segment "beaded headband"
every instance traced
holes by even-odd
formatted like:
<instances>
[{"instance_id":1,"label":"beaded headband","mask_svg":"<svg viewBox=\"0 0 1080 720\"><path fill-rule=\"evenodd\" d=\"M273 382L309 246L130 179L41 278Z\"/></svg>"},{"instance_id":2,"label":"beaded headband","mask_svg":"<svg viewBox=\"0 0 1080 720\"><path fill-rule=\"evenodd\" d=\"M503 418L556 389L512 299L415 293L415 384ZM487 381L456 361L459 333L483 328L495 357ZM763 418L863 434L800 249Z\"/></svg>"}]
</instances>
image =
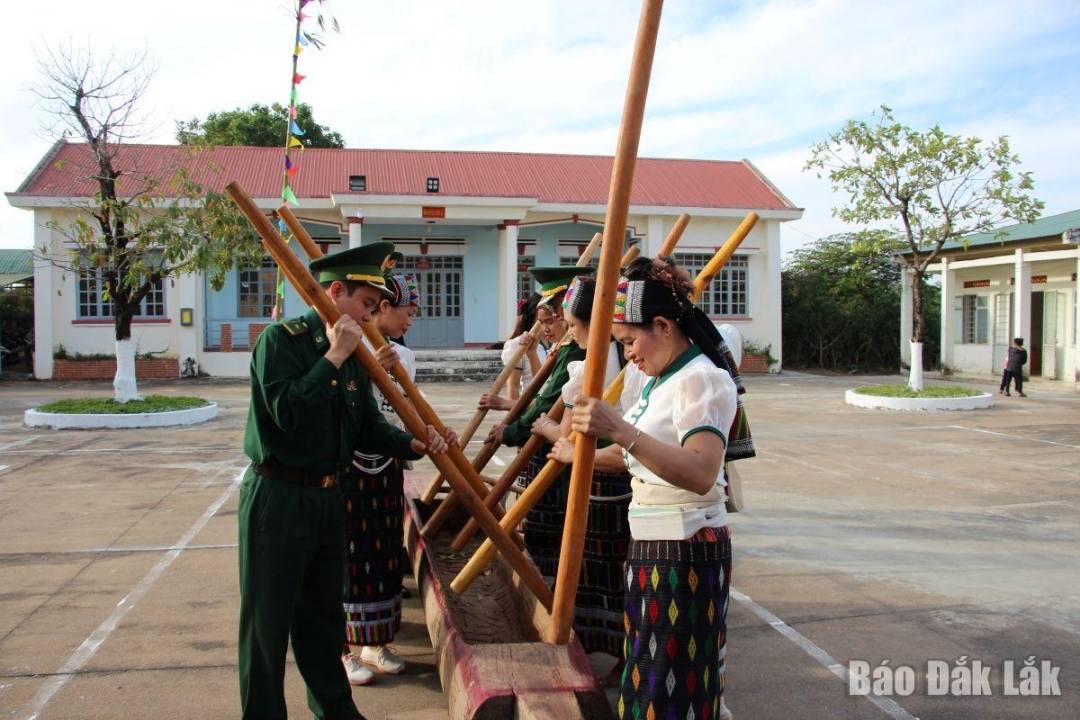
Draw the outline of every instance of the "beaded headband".
<instances>
[{"instance_id":1,"label":"beaded headband","mask_svg":"<svg viewBox=\"0 0 1080 720\"><path fill-rule=\"evenodd\" d=\"M639 280L630 281L625 277L620 277L616 292L613 322L620 323L640 324L645 322L642 309L645 286L645 281Z\"/></svg>"},{"instance_id":2,"label":"beaded headband","mask_svg":"<svg viewBox=\"0 0 1080 720\"><path fill-rule=\"evenodd\" d=\"M415 276L411 275L392 275L385 278L386 283L393 296L390 300L392 307L400 307L419 306L420 302L417 282Z\"/></svg>"}]
</instances>

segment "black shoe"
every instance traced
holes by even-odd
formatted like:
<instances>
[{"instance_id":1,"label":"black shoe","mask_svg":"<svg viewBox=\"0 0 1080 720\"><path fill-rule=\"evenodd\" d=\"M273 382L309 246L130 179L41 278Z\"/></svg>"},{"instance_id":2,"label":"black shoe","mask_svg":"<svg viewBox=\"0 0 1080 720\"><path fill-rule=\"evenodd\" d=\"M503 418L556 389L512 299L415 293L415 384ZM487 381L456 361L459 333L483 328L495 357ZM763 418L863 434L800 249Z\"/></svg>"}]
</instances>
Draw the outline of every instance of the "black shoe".
<instances>
[{"instance_id":1,"label":"black shoe","mask_svg":"<svg viewBox=\"0 0 1080 720\"><path fill-rule=\"evenodd\" d=\"M1027 395L1026 394L1022 392L1018 392L1018 396L1023 397L1027 397Z\"/></svg>"},{"instance_id":2,"label":"black shoe","mask_svg":"<svg viewBox=\"0 0 1080 720\"><path fill-rule=\"evenodd\" d=\"M1007 391L1006 390L1004 394L1011 397L1011 393Z\"/></svg>"}]
</instances>

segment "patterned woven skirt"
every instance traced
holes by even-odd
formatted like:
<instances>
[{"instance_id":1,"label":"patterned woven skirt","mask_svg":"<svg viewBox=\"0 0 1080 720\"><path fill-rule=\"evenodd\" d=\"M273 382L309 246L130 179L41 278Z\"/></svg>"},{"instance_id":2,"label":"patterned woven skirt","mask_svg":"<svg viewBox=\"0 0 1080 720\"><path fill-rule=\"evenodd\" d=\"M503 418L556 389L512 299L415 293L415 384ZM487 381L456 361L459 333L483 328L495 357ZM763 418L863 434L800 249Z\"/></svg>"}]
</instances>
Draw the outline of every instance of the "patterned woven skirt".
<instances>
[{"instance_id":1,"label":"patterned woven skirt","mask_svg":"<svg viewBox=\"0 0 1080 720\"><path fill-rule=\"evenodd\" d=\"M680 718L715 718L725 686L726 650L726 621L731 573L731 545L729 528L705 528L686 541L632 541L626 567L626 663L622 679L618 708L619 718L634 720Z\"/></svg>"},{"instance_id":2,"label":"patterned woven skirt","mask_svg":"<svg viewBox=\"0 0 1080 720\"><path fill-rule=\"evenodd\" d=\"M346 516L347 568L344 607L346 618L346 642L355 645L381 645L392 641L401 623L403 563L403 523L404 513L403 470L400 461L383 458L358 457L341 476Z\"/></svg>"},{"instance_id":3,"label":"patterned woven skirt","mask_svg":"<svg viewBox=\"0 0 1080 720\"><path fill-rule=\"evenodd\" d=\"M569 469L565 468L527 514L524 523L524 539L528 552L540 570L541 575L554 577L557 573L559 555L562 539L563 523L567 502L566 491L569 475ZM547 462L547 455L553 446L545 441L539 450L530 460L520 479L521 485L528 487Z\"/></svg>"},{"instance_id":4,"label":"patterned woven skirt","mask_svg":"<svg viewBox=\"0 0 1080 720\"><path fill-rule=\"evenodd\" d=\"M623 615L624 591L623 572L630 541L627 513L630 500L630 476L625 473L597 473L593 475L581 573L575 604L574 630L586 653L602 652L621 658L625 637ZM566 468L526 517L524 538L530 554L544 575L553 577L557 574L567 500L570 469ZM547 461L548 444L531 460L521 483L527 486Z\"/></svg>"}]
</instances>

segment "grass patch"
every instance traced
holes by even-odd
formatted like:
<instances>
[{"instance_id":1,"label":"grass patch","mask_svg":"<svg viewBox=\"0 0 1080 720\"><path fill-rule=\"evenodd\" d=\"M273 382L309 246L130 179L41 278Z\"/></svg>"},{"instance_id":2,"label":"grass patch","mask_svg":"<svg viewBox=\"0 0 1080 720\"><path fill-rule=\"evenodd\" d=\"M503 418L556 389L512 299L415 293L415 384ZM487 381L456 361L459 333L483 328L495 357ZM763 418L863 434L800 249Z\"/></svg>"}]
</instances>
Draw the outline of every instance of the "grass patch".
<instances>
[{"instance_id":1,"label":"grass patch","mask_svg":"<svg viewBox=\"0 0 1080 720\"><path fill-rule=\"evenodd\" d=\"M911 398L941 398L974 397L983 393L958 386L925 386L921 392L915 392L903 385L873 385L871 386L861 386L854 389L856 393L866 395L882 397Z\"/></svg>"},{"instance_id":2,"label":"grass patch","mask_svg":"<svg viewBox=\"0 0 1080 720\"><path fill-rule=\"evenodd\" d=\"M36 407L37 412L59 414L130 414L166 412L203 407L211 403L203 399L194 397L152 395L122 404L111 398L84 398L63 400Z\"/></svg>"}]
</instances>

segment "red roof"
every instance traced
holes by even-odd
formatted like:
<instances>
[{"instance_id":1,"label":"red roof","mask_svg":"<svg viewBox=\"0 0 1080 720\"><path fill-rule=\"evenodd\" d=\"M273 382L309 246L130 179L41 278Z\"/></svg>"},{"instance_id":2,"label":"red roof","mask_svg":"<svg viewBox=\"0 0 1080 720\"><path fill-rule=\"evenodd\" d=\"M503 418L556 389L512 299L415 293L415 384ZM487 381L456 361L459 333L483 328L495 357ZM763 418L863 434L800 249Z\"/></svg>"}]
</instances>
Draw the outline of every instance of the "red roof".
<instances>
[{"instance_id":1,"label":"red roof","mask_svg":"<svg viewBox=\"0 0 1080 720\"><path fill-rule=\"evenodd\" d=\"M298 170L291 185L299 198L328 198L333 193L349 193L349 176L365 175L367 189L362 196L409 195L432 197L426 190L426 178L439 177L441 196L537 198L540 203L607 205L613 157L599 156L482 152L338 149L309 149L292 154ZM638 158L631 201L632 205L767 210L796 209L748 162ZM228 181L237 180L254 197L279 198L284 170L281 148L253 147L219 147L188 158L183 164L200 175L205 185L221 190ZM94 168L86 144L58 143L12 196L89 197L95 192ZM138 179L148 174L161 176L186 158L189 149L173 145L121 145L113 165ZM204 172L212 164L224 169L221 173Z\"/></svg>"}]
</instances>

